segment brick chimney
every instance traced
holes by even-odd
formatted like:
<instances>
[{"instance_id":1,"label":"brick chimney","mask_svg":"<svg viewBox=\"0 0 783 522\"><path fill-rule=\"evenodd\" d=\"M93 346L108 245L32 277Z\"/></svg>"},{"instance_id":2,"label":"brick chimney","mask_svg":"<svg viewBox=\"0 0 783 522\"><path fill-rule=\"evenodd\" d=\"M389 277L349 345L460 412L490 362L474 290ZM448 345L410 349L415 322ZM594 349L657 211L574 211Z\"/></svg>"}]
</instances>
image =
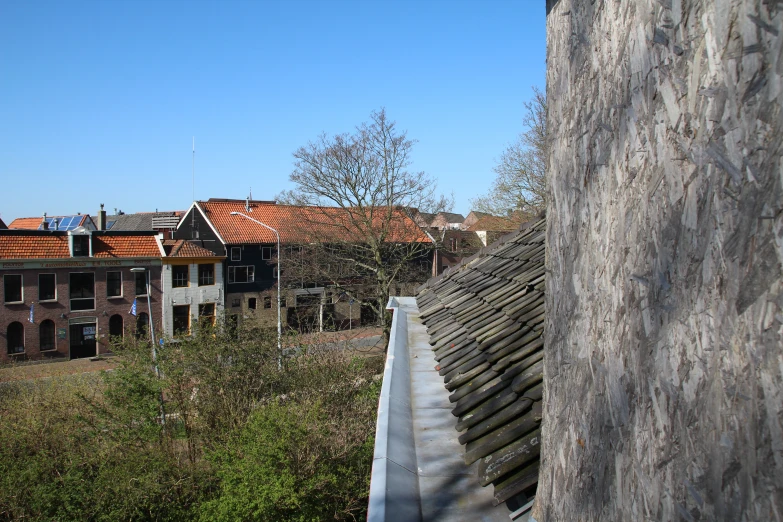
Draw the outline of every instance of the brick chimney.
<instances>
[{"instance_id":1,"label":"brick chimney","mask_svg":"<svg viewBox=\"0 0 783 522\"><path fill-rule=\"evenodd\" d=\"M100 210L98 216L98 221L97 226L98 230L102 230L100 231L106 230L106 212L104 209L104 205L102 202L100 205Z\"/></svg>"},{"instance_id":2,"label":"brick chimney","mask_svg":"<svg viewBox=\"0 0 783 522\"><path fill-rule=\"evenodd\" d=\"M48 230L49 228L47 218L47 213L44 213L41 225L41 229L44 230Z\"/></svg>"}]
</instances>

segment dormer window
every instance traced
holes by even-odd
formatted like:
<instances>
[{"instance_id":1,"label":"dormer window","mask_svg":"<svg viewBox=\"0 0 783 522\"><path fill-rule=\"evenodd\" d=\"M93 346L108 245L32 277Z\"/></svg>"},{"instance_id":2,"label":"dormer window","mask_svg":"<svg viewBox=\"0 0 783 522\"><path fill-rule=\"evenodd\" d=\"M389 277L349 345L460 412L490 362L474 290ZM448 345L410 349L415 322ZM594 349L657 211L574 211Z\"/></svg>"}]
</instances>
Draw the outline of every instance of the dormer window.
<instances>
[{"instance_id":1,"label":"dormer window","mask_svg":"<svg viewBox=\"0 0 783 522\"><path fill-rule=\"evenodd\" d=\"M89 242L90 235L72 235L73 253L73 257L89 257L90 253Z\"/></svg>"}]
</instances>

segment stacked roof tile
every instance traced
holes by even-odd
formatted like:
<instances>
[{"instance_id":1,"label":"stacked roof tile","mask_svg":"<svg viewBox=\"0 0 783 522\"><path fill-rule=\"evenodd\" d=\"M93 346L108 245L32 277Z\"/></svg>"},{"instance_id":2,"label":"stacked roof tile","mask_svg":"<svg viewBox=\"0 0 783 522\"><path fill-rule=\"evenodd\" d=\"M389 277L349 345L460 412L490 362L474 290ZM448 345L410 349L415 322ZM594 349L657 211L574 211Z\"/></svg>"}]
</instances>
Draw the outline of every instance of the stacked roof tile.
<instances>
[{"instance_id":1,"label":"stacked roof tile","mask_svg":"<svg viewBox=\"0 0 783 522\"><path fill-rule=\"evenodd\" d=\"M70 257L69 242L68 236L63 233L58 235L53 234L47 235L32 234L30 235L7 234L0 235L0 259L48 259L65 258Z\"/></svg>"},{"instance_id":2,"label":"stacked roof tile","mask_svg":"<svg viewBox=\"0 0 783 522\"><path fill-rule=\"evenodd\" d=\"M98 258L125 257L163 257L154 235L102 235L95 234L93 237L93 257Z\"/></svg>"},{"instance_id":3,"label":"stacked roof tile","mask_svg":"<svg viewBox=\"0 0 783 522\"><path fill-rule=\"evenodd\" d=\"M493 483L496 503L501 503L521 493L529 497L534 496L538 481L543 363L545 220L541 220L498 242L483 253L424 285L417 297L417 302L447 389L452 392L450 399L454 406L452 413L459 418L456 429L461 432L458 439L466 448L464 459L468 465L478 461L479 481L483 487Z\"/></svg>"},{"instance_id":4,"label":"stacked roof tile","mask_svg":"<svg viewBox=\"0 0 783 522\"><path fill-rule=\"evenodd\" d=\"M218 256L213 252L190 241L180 239L178 240L173 239L169 240L162 240L163 247L168 257L191 258L199 258L216 257L223 258L226 256Z\"/></svg>"}]
</instances>

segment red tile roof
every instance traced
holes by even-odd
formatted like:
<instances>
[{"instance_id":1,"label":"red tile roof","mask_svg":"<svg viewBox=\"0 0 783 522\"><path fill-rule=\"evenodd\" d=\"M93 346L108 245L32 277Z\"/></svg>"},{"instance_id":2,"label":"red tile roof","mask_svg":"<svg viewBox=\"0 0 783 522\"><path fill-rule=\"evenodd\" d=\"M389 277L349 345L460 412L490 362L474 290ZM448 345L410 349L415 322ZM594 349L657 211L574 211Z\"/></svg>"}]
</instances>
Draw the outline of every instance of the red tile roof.
<instances>
[{"instance_id":1,"label":"red tile roof","mask_svg":"<svg viewBox=\"0 0 783 522\"><path fill-rule=\"evenodd\" d=\"M27 236L23 235L0 235L0 259L29 259L42 258L46 259L57 258L66 258L70 257L69 245L67 235L64 234L60 235L48 235L46 236L34 235Z\"/></svg>"},{"instance_id":2,"label":"red tile roof","mask_svg":"<svg viewBox=\"0 0 783 522\"><path fill-rule=\"evenodd\" d=\"M8 226L9 229L21 229L36 230L41 224L43 220L41 217L29 217L25 218L17 218L12 221Z\"/></svg>"},{"instance_id":3,"label":"red tile roof","mask_svg":"<svg viewBox=\"0 0 783 522\"><path fill-rule=\"evenodd\" d=\"M269 230L241 216L231 216L230 212L239 212L278 230L282 243L310 243L330 238L339 241L349 241L353 238L362 236L359 211L329 207L305 207L257 203L252 203L249 212L245 208L245 200L232 200L197 202L212 223L219 234L227 244L252 244L277 242L275 234ZM401 210L394 210L395 218L390 226L386 241L391 242L413 242L430 243L431 239ZM385 209L375 207L372 221L377 232L383 225L384 221L382 216ZM350 212L356 212L352 221Z\"/></svg>"},{"instance_id":4,"label":"red tile roof","mask_svg":"<svg viewBox=\"0 0 783 522\"><path fill-rule=\"evenodd\" d=\"M93 257L98 258L125 257L162 257L161 253L154 235L93 235Z\"/></svg>"},{"instance_id":5,"label":"red tile roof","mask_svg":"<svg viewBox=\"0 0 783 522\"><path fill-rule=\"evenodd\" d=\"M217 256L217 254L190 241L186 240L178 240L170 239L168 240L163 240L164 249L168 252L167 257L188 258L193 258L216 257L222 258L226 256Z\"/></svg>"},{"instance_id":6,"label":"red tile roof","mask_svg":"<svg viewBox=\"0 0 783 522\"><path fill-rule=\"evenodd\" d=\"M26 217L24 218L16 218L8 225L8 229L35 230L39 229L40 226L43 221L43 217ZM91 217L87 214L78 214L74 216L47 216L47 220L56 219L61 220L65 218L81 217L77 225L72 226L73 229L77 226L85 226L88 220L92 221Z\"/></svg>"}]
</instances>

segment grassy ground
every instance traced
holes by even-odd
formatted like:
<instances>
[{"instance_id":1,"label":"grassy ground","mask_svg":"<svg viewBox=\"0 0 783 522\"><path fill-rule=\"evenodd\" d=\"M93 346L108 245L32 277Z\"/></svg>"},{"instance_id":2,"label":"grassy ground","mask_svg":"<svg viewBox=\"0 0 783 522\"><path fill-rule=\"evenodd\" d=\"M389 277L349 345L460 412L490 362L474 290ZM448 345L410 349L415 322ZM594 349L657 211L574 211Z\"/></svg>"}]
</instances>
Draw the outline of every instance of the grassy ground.
<instances>
[{"instance_id":1,"label":"grassy ground","mask_svg":"<svg viewBox=\"0 0 783 522\"><path fill-rule=\"evenodd\" d=\"M18 364L0 367L0 382L6 382L74 375L110 370L116 367L116 362L109 355L98 360L81 359L50 362ZM346 348L352 341L356 341L356 350L358 355L365 356L380 356L384 354L385 342L382 336L382 329L367 327L345 331L308 334L302 337L302 342L327 343L338 343ZM364 341L380 336L377 342L368 343Z\"/></svg>"}]
</instances>

